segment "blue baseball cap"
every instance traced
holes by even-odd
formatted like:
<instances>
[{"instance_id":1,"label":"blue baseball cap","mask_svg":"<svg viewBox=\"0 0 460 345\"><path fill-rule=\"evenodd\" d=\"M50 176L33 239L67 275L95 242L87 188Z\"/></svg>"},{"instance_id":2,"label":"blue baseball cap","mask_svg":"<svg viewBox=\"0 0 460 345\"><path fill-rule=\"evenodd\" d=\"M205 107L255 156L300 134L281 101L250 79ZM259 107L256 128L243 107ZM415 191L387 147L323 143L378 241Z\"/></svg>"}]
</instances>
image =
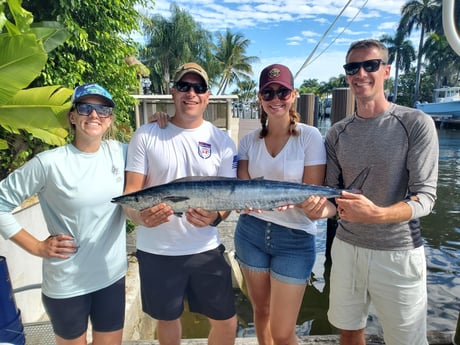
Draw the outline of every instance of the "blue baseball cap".
<instances>
[{"instance_id":1,"label":"blue baseball cap","mask_svg":"<svg viewBox=\"0 0 460 345\"><path fill-rule=\"evenodd\" d=\"M71 103L74 104L78 102L82 98L86 96L98 96L104 99L110 107L115 107L115 104L110 93L106 89L99 85L95 83L86 84L79 86L75 88L71 98Z\"/></svg>"}]
</instances>

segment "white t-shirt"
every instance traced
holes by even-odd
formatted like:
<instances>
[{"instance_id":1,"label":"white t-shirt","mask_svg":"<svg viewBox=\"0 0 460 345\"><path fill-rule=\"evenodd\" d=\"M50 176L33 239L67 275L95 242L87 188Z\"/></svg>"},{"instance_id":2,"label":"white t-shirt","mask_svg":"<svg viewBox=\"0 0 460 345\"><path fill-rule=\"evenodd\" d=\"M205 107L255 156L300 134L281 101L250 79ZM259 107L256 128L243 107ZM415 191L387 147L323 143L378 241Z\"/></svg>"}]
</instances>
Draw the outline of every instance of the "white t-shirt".
<instances>
[{"instance_id":1,"label":"white t-shirt","mask_svg":"<svg viewBox=\"0 0 460 345\"><path fill-rule=\"evenodd\" d=\"M241 139L238 149L238 160L248 160L248 168L251 178L262 178L273 180L296 182L301 183L305 166L320 165L326 163L326 153L323 139L320 132L317 128L300 123L296 126L299 132L299 136L291 136L281 151L273 158L266 148L264 139L259 138L260 128L249 133ZM302 230L312 234L316 234L316 224L308 218L302 210L298 208L294 208L281 212L276 210L249 214L252 216L290 228Z\"/></svg>"},{"instance_id":2,"label":"white t-shirt","mask_svg":"<svg viewBox=\"0 0 460 345\"><path fill-rule=\"evenodd\" d=\"M235 145L229 135L205 120L200 127L193 129L186 129L180 128L171 123L164 129L159 128L156 123L150 123L141 127L136 131L129 144L126 170L146 175L146 182L144 188L170 182L177 179L190 176L213 176L236 177L237 158ZM170 221L153 228L147 228L140 225L137 229L137 249L147 252L162 255L188 255L202 252L216 248L220 243L216 227L196 227L186 221L185 217L171 216Z\"/></svg>"}]
</instances>

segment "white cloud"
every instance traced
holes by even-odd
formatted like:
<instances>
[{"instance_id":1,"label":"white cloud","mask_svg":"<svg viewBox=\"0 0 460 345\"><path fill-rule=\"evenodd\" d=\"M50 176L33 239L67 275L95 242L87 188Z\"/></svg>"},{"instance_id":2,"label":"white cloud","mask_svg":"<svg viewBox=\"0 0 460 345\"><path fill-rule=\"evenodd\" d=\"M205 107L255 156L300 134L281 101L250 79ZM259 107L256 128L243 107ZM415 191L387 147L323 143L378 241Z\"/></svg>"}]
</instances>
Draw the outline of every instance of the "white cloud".
<instances>
[{"instance_id":1,"label":"white cloud","mask_svg":"<svg viewBox=\"0 0 460 345\"><path fill-rule=\"evenodd\" d=\"M295 74L310 54L315 50L312 63L301 72L295 81L300 84L305 79L315 78L321 81L326 81L343 73L342 66L349 44L353 41L364 38L378 38L385 34L393 35L399 20L400 9L406 0L352 0L341 18L336 18L349 0L328 1L320 0L284 0L195 0L175 0L179 7L186 10L207 30L212 32L228 30L243 35L250 40L249 55L257 55L262 61L259 66L253 66L255 81L261 69L272 62L285 63ZM169 9L172 1L156 0L154 13L169 17ZM328 27L337 19L333 28ZM322 36L329 30L327 37ZM322 39L322 44L316 47Z\"/></svg>"}]
</instances>

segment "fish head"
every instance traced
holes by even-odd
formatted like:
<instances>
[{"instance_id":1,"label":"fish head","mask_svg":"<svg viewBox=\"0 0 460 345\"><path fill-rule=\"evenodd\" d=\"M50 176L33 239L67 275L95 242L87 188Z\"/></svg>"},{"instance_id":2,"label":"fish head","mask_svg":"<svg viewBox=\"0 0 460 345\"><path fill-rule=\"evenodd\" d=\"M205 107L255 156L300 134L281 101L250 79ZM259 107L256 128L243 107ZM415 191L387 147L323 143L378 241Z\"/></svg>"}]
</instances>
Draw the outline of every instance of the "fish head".
<instances>
[{"instance_id":1,"label":"fish head","mask_svg":"<svg viewBox=\"0 0 460 345\"><path fill-rule=\"evenodd\" d=\"M140 211L152 207L160 202L155 198L150 197L145 195L133 194L126 194L128 195L123 195L112 199L111 202L127 207L135 209Z\"/></svg>"}]
</instances>

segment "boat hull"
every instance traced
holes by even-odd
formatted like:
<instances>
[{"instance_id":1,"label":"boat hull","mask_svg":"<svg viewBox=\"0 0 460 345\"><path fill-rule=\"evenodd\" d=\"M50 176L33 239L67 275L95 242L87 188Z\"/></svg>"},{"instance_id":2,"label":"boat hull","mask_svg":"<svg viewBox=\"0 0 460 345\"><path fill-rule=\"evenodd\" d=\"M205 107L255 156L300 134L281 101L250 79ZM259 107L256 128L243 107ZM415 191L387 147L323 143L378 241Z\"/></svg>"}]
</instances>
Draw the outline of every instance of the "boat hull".
<instances>
[{"instance_id":1,"label":"boat hull","mask_svg":"<svg viewBox=\"0 0 460 345\"><path fill-rule=\"evenodd\" d=\"M460 117L460 99L459 101L455 101L435 103L422 103L416 104L416 108L428 114L433 115L451 115L456 118Z\"/></svg>"}]
</instances>

